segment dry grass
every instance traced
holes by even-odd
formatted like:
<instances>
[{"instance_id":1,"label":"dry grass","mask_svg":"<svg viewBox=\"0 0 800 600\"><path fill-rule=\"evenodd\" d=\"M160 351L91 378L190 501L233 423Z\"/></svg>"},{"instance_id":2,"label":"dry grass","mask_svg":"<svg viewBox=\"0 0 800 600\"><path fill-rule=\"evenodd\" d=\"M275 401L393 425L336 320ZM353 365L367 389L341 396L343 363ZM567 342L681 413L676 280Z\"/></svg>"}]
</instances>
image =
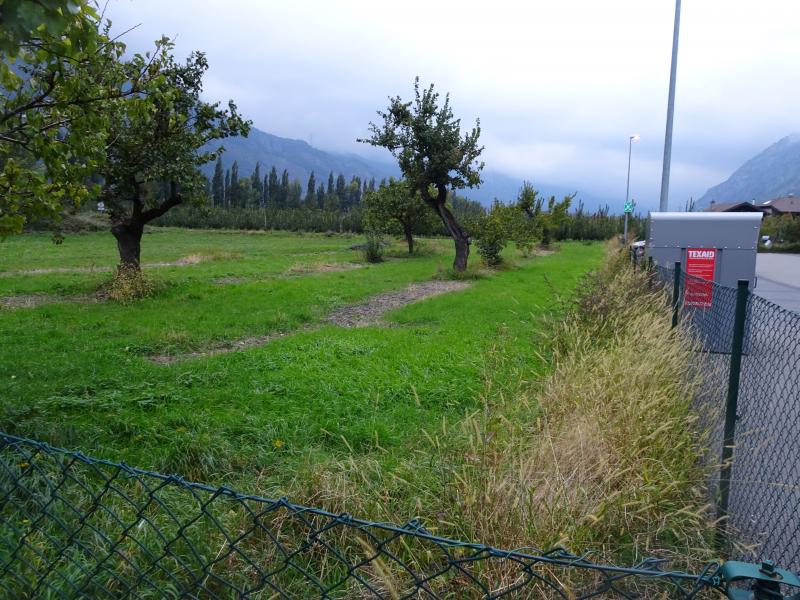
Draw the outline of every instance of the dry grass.
<instances>
[{"instance_id":1,"label":"dry grass","mask_svg":"<svg viewBox=\"0 0 800 600\"><path fill-rule=\"evenodd\" d=\"M125 268L120 268L111 280L102 285L99 294L103 297L123 304L127 304L142 299L154 296L158 292L158 287L155 281L148 275L139 269Z\"/></svg>"},{"instance_id":2,"label":"dry grass","mask_svg":"<svg viewBox=\"0 0 800 600\"><path fill-rule=\"evenodd\" d=\"M469 417L461 427L472 432L471 445L481 460L479 469L463 469L455 500L473 538L501 547L566 545L579 551L592 550L612 560L632 560L653 555L708 559L711 524L707 517L706 471L699 460L704 443L690 406L699 382L686 368L692 361L692 342L672 330L661 296L645 293L644 275L633 273L612 248L605 270L590 278L573 311L552 330L553 370L543 383L522 389L510 399L486 389L485 414Z\"/></svg>"},{"instance_id":3,"label":"dry grass","mask_svg":"<svg viewBox=\"0 0 800 600\"><path fill-rule=\"evenodd\" d=\"M712 557L712 532L707 503L706 468L702 466L703 437L698 431L690 403L700 382L687 369L693 349L690 341L670 328L669 314L660 295L647 293L644 274L634 272L612 246L604 269L588 278L582 292L567 316L554 323L545 345L552 354L552 369L543 381L528 381L530 374L521 369L515 389L498 389L492 377L506 359L500 349L487 356L482 410L465 416L461 423L442 423L427 433L429 445L391 471L383 471L377 459L348 457L333 464L310 464L308 473L298 474L298 488L292 495L332 510L400 523L417 514L431 532L506 548L565 546L577 552L592 551L594 560L628 565L648 555L672 559L672 567L692 569ZM520 574L509 561L486 564L486 575L496 588L511 584ZM585 573L567 572L557 575L580 586ZM385 574L387 589L394 587L389 574ZM426 562L424 553L412 560ZM380 440L375 441L376 452L381 452Z\"/></svg>"},{"instance_id":4,"label":"dry grass","mask_svg":"<svg viewBox=\"0 0 800 600\"><path fill-rule=\"evenodd\" d=\"M363 268L364 264L354 263L332 263L319 262L315 263L297 263L293 265L286 270L285 275L301 275L317 273L340 272Z\"/></svg>"},{"instance_id":5,"label":"dry grass","mask_svg":"<svg viewBox=\"0 0 800 600\"><path fill-rule=\"evenodd\" d=\"M0 309L24 309L35 308L42 305L66 302L71 302L87 304L99 301L103 299L100 295L80 295L60 296L49 294L38 293L36 294L25 294L0 297Z\"/></svg>"},{"instance_id":6,"label":"dry grass","mask_svg":"<svg viewBox=\"0 0 800 600\"><path fill-rule=\"evenodd\" d=\"M238 260L243 256L238 252L233 252L214 249L209 251L197 253L185 256L175 261L155 263L144 265L146 267L158 267L181 266L187 266L199 264L203 262L231 260Z\"/></svg>"}]
</instances>

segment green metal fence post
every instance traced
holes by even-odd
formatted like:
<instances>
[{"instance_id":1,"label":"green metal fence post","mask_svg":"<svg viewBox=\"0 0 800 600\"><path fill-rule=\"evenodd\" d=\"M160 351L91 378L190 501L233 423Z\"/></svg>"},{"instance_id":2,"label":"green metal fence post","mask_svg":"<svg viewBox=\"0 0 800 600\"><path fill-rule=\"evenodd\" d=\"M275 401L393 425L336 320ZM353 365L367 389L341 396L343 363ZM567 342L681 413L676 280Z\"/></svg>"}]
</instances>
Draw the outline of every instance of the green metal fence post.
<instances>
[{"instance_id":1,"label":"green metal fence post","mask_svg":"<svg viewBox=\"0 0 800 600\"><path fill-rule=\"evenodd\" d=\"M679 299L680 285L681 265L681 261L676 261L674 271L674 281L672 305L673 309L672 324L672 328L674 328L678 325L679 319Z\"/></svg>"},{"instance_id":2,"label":"green metal fence post","mask_svg":"<svg viewBox=\"0 0 800 600\"><path fill-rule=\"evenodd\" d=\"M727 528L727 522L735 431L743 345L747 304L749 292L749 280L740 279L738 283L730 363L721 464L719 487L719 500L717 510L718 523L717 536L718 546L722 546Z\"/></svg>"}]
</instances>

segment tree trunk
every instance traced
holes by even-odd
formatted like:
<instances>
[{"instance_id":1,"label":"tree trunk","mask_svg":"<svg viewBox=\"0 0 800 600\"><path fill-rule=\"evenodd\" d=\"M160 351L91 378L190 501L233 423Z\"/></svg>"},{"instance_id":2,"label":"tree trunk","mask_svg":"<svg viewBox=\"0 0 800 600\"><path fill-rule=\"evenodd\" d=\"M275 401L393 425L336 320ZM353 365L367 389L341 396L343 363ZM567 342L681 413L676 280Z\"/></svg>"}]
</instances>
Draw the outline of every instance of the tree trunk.
<instances>
[{"instance_id":1,"label":"tree trunk","mask_svg":"<svg viewBox=\"0 0 800 600\"><path fill-rule=\"evenodd\" d=\"M118 267L119 271L127 270L140 271L140 264L141 242L143 231L143 223L133 223L131 219L112 226L111 231L117 241L117 245L120 259L120 263Z\"/></svg>"},{"instance_id":2,"label":"tree trunk","mask_svg":"<svg viewBox=\"0 0 800 600\"><path fill-rule=\"evenodd\" d=\"M431 200L435 203L434 208L454 241L455 249L455 256L453 267L455 271L462 272L466 269L469 255L470 245L470 238L466 231L460 226L452 213L450 212L445 203L446 199L446 188L439 186L438 193L438 198Z\"/></svg>"},{"instance_id":3,"label":"tree trunk","mask_svg":"<svg viewBox=\"0 0 800 600\"><path fill-rule=\"evenodd\" d=\"M414 244L412 232L411 228L404 228L404 233L405 237L408 247L408 251L409 255L413 254Z\"/></svg>"},{"instance_id":4,"label":"tree trunk","mask_svg":"<svg viewBox=\"0 0 800 600\"><path fill-rule=\"evenodd\" d=\"M157 207L145 211L141 197L140 185L134 181L129 184L133 191L131 199L133 206L130 216L124 217L120 215L113 217L111 231L116 239L120 258L119 271L128 270L140 271L141 241L145 224L164 214L173 207L179 205L182 201L182 197L178 192L176 183L172 181L169 186L170 192L168 197Z\"/></svg>"}]
</instances>

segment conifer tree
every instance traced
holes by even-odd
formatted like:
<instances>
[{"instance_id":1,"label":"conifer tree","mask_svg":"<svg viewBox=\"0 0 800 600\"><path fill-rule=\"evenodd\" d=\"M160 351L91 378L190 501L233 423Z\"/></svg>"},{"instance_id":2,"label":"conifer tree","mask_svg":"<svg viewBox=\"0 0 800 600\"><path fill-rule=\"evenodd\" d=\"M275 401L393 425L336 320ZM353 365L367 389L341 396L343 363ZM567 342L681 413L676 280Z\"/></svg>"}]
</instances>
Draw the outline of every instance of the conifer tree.
<instances>
[{"instance_id":1,"label":"conifer tree","mask_svg":"<svg viewBox=\"0 0 800 600\"><path fill-rule=\"evenodd\" d=\"M339 199L341 204L345 204L346 200L346 184L344 176L340 173L336 180L336 185L335 192Z\"/></svg>"},{"instance_id":2,"label":"conifer tree","mask_svg":"<svg viewBox=\"0 0 800 600\"><path fill-rule=\"evenodd\" d=\"M252 201L255 205L259 204L262 192L261 188L262 182L260 171L260 164L261 163L257 162L254 171L251 176L251 185L253 192Z\"/></svg>"},{"instance_id":3,"label":"conifer tree","mask_svg":"<svg viewBox=\"0 0 800 600\"><path fill-rule=\"evenodd\" d=\"M305 199L305 205L310 208L313 208L316 204L316 181L314 172L312 171L309 176L307 184Z\"/></svg>"},{"instance_id":4,"label":"conifer tree","mask_svg":"<svg viewBox=\"0 0 800 600\"><path fill-rule=\"evenodd\" d=\"M300 205L303 189L300 180L295 179L288 185L287 192L287 197L286 204L288 208L298 208Z\"/></svg>"},{"instance_id":5,"label":"conifer tree","mask_svg":"<svg viewBox=\"0 0 800 600\"><path fill-rule=\"evenodd\" d=\"M230 169L227 169L225 175L224 187L223 204L226 208L230 206L230 180L231 178L230 173Z\"/></svg>"},{"instance_id":6,"label":"conifer tree","mask_svg":"<svg viewBox=\"0 0 800 600\"><path fill-rule=\"evenodd\" d=\"M325 194L325 187L323 183L320 183L317 189L316 194L316 206L319 210L324 208Z\"/></svg>"},{"instance_id":7,"label":"conifer tree","mask_svg":"<svg viewBox=\"0 0 800 600\"><path fill-rule=\"evenodd\" d=\"M289 177L288 170L284 169L282 173L281 178L276 205L281 208L283 208L286 206L288 197L289 189Z\"/></svg>"},{"instance_id":8,"label":"conifer tree","mask_svg":"<svg viewBox=\"0 0 800 600\"><path fill-rule=\"evenodd\" d=\"M222 206L224 203L224 175L221 158L218 158L215 165L215 169L212 181L212 198L214 206Z\"/></svg>"},{"instance_id":9,"label":"conifer tree","mask_svg":"<svg viewBox=\"0 0 800 600\"><path fill-rule=\"evenodd\" d=\"M266 207L268 203L269 199L269 176L268 174L264 176L261 190L260 207Z\"/></svg>"},{"instance_id":10,"label":"conifer tree","mask_svg":"<svg viewBox=\"0 0 800 600\"><path fill-rule=\"evenodd\" d=\"M270 205L275 206L277 205L279 194L279 183L277 171L275 166L273 165L269 173L268 202Z\"/></svg>"},{"instance_id":11,"label":"conifer tree","mask_svg":"<svg viewBox=\"0 0 800 600\"><path fill-rule=\"evenodd\" d=\"M361 191L361 182L359 177L353 176L350 183L348 187L348 207L351 207L359 205L361 201L362 192Z\"/></svg>"},{"instance_id":12,"label":"conifer tree","mask_svg":"<svg viewBox=\"0 0 800 600\"><path fill-rule=\"evenodd\" d=\"M238 165L237 161L234 161L231 168L230 188L229 189L229 206L233 206L238 207L240 198L239 189L239 184Z\"/></svg>"},{"instance_id":13,"label":"conifer tree","mask_svg":"<svg viewBox=\"0 0 800 600\"><path fill-rule=\"evenodd\" d=\"M326 194L331 195L334 193L334 176L333 171L331 171L328 178L327 190Z\"/></svg>"}]
</instances>

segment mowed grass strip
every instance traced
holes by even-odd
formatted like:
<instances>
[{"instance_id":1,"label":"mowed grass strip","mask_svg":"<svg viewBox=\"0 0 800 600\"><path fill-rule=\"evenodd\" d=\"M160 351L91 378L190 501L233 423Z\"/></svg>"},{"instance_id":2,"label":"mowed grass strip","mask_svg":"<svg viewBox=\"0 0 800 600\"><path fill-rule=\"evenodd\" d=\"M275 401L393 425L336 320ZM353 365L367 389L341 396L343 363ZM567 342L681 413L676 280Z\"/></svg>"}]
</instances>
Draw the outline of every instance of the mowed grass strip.
<instances>
[{"instance_id":1,"label":"mowed grass strip","mask_svg":"<svg viewBox=\"0 0 800 600\"><path fill-rule=\"evenodd\" d=\"M383 316L398 327L341 328L325 324L325 316L336 308L438 276L451 261L451 246L444 240L425 240L426 251L414 258L393 258L381 264L343 270L304 270L297 265L357 262L358 254L349 248L358 238L319 235L219 233L168 230L145 237L143 262L166 261L201 252L236 252L237 257L151 271L163 287L156 297L125 306L113 302L43 305L36 308L0 311L0 428L82 451L211 482L265 478L280 487L291 479L298 465L342 455L370 454L389 465L417 447L424 426L458 418L478 406L484 355L502 338L509 387L521 366L532 375L545 369L535 340L539 316L558 309L557 295L569 295L581 275L601 261L601 246L565 243L555 255L518 261L516 267L475 279L467 289L408 305ZM2 268L7 271L69 265L83 266L101 254L113 262L113 241L107 233L69 237L61 247L39 247L44 236L21 236L3 248ZM47 293L90 289L109 274L51 273L0 278L3 293L34 284ZM262 346L168 365L153 364L148 357L154 354L190 352L219 343L277 331L296 332ZM238 278L231 286L214 283L225 276ZM284 276L293 267L301 276Z\"/></svg>"},{"instance_id":2,"label":"mowed grass strip","mask_svg":"<svg viewBox=\"0 0 800 600\"><path fill-rule=\"evenodd\" d=\"M186 230L167 228L151 228L146 231L142 244L142 262L146 265L185 262L184 266L160 267L154 271L173 284L231 277L248 280L258 280L292 272L301 265L312 263L345 264L360 260L359 254L349 248L360 241L358 237L347 234L316 235L312 234ZM0 245L0 296L37 293L76 294L94 292L116 266L119 261L115 241L109 232L68 235L64 244L56 245L49 234L31 234L7 238Z\"/></svg>"}]
</instances>

